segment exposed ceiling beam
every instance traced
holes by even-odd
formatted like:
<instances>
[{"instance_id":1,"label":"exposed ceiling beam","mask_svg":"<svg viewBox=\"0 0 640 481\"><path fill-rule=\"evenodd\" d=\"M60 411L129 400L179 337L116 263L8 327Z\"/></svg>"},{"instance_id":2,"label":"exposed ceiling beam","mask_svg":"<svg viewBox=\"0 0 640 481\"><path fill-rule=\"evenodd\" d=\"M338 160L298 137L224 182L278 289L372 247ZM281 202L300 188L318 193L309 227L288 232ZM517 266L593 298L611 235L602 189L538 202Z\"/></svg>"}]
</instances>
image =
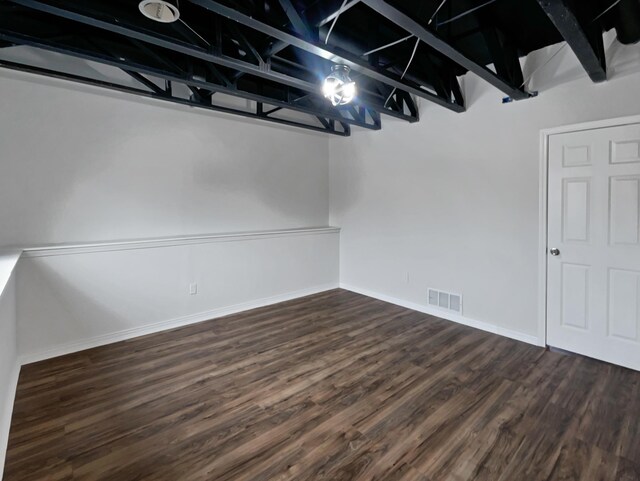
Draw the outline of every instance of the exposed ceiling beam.
<instances>
[{"instance_id":1,"label":"exposed ceiling beam","mask_svg":"<svg viewBox=\"0 0 640 481\"><path fill-rule=\"evenodd\" d=\"M529 98L530 94L525 91L521 86L514 84L496 74L483 65L479 64L452 46L412 18L402 12L385 0L361 0L363 2L383 16L418 38L423 42L461 66L479 76L486 81L506 94L513 99L517 100Z\"/></svg>"},{"instance_id":2,"label":"exposed ceiling beam","mask_svg":"<svg viewBox=\"0 0 640 481\"><path fill-rule=\"evenodd\" d=\"M191 2L217 14L261 32L285 43L335 63L347 65L353 70L377 81L384 83L435 103L456 112L461 112L465 110L464 106L457 103L450 99L444 98L420 88L420 85L406 82L400 76L370 65L367 61L360 59L356 55L305 39L282 30L213 0L190 0Z\"/></svg>"},{"instance_id":3,"label":"exposed ceiling beam","mask_svg":"<svg viewBox=\"0 0 640 481\"><path fill-rule=\"evenodd\" d=\"M497 75L506 80L512 85L524 85L525 83L523 72L521 67L519 55L516 47L503 32L496 28L483 30L482 35L492 58L494 67Z\"/></svg>"},{"instance_id":4,"label":"exposed ceiling beam","mask_svg":"<svg viewBox=\"0 0 640 481\"><path fill-rule=\"evenodd\" d=\"M143 85L155 93L159 95L166 95L166 91L159 86L155 84L155 83L148 79L138 72L126 69L121 69L126 73Z\"/></svg>"},{"instance_id":5,"label":"exposed ceiling beam","mask_svg":"<svg viewBox=\"0 0 640 481\"><path fill-rule=\"evenodd\" d=\"M361 0L351 0L342 7L333 12L329 15L320 20L316 25L317 28L319 28L330 22L339 15L344 12L348 10L352 7L358 4ZM265 56L271 56L275 55L289 46L289 44L280 40L276 40L265 52ZM290 0L280 0L281 4L284 2L290 4ZM309 29L308 31L314 31Z\"/></svg>"},{"instance_id":6,"label":"exposed ceiling beam","mask_svg":"<svg viewBox=\"0 0 640 481\"><path fill-rule=\"evenodd\" d=\"M335 11L329 15L322 19L317 23L317 26L320 27L331 22L337 17L359 3L360 3L360 0L349 0L344 6L339 8Z\"/></svg>"},{"instance_id":7,"label":"exposed ceiling beam","mask_svg":"<svg viewBox=\"0 0 640 481\"><path fill-rule=\"evenodd\" d=\"M591 79L595 82L601 82L607 80L606 59L602 34L598 25L586 25L581 23L566 0L537 0L540 5L574 52ZM592 33L587 32L591 27Z\"/></svg>"},{"instance_id":8,"label":"exposed ceiling beam","mask_svg":"<svg viewBox=\"0 0 640 481\"><path fill-rule=\"evenodd\" d=\"M332 21L338 16L352 7L358 4L361 0L351 0L342 7L333 12L329 15L317 22L316 27L319 28L323 26ZM278 40L269 47L265 53L268 57L269 56L275 55L289 46L285 41ZM290 4L290 0L280 0L281 4L284 2ZM311 31L310 29L307 31Z\"/></svg>"},{"instance_id":9,"label":"exposed ceiling beam","mask_svg":"<svg viewBox=\"0 0 640 481\"><path fill-rule=\"evenodd\" d=\"M172 96L170 88L163 94L121 85L115 83L93 79L77 75L8 61L0 59L0 68L4 68L42 76L80 83L150 98L166 102L239 116L261 120L273 123L341 136L350 136L350 125L325 119L321 116L315 116L320 121L322 126L318 126L301 122L271 117L259 111L256 104L256 111L245 111L238 109L210 104L206 102ZM342 130L337 128L338 123Z\"/></svg>"},{"instance_id":10,"label":"exposed ceiling beam","mask_svg":"<svg viewBox=\"0 0 640 481\"><path fill-rule=\"evenodd\" d=\"M350 118L343 115L345 111L315 104L311 106L294 98L288 101L284 101L280 99L241 90L237 86L221 85L205 80L197 80L185 72L168 71L136 62L122 60L119 55L108 55L105 50L98 52L94 50L75 48L54 41L37 39L24 34L6 31L0 28L0 40L12 42L66 55L107 65L121 69L152 90L159 96L164 95L155 84L142 75L147 75L167 81L182 84L190 88L203 89L207 91L214 91L307 114L313 116L320 115L329 119L368 129L379 130L381 126L379 117L376 112L369 111L372 121L368 122L357 118ZM91 41L92 46L97 43Z\"/></svg>"},{"instance_id":11,"label":"exposed ceiling beam","mask_svg":"<svg viewBox=\"0 0 640 481\"><path fill-rule=\"evenodd\" d=\"M385 99L389 98L387 105L388 108L384 110L384 114L413 123L419 121L418 107L411 95L397 88L393 94L391 87L383 94L379 87L387 87L386 85L378 83L375 86L375 95L384 97ZM303 69L309 68L293 61L274 56L274 61L281 62ZM363 108L362 104L353 103L357 108ZM362 96L362 90L360 90L358 96ZM379 108L372 111L380 112ZM456 81L455 83L459 86ZM390 97L390 92L392 92Z\"/></svg>"},{"instance_id":12,"label":"exposed ceiling beam","mask_svg":"<svg viewBox=\"0 0 640 481\"><path fill-rule=\"evenodd\" d=\"M156 33L104 15L100 16L84 13L76 8L73 2L58 2L54 5L40 0L12 0L12 3L46 13L54 15L111 32L197 58L252 75L307 92L318 94L320 85L299 78L274 71L264 64L258 65L243 61L223 54L215 48L206 48L183 41L170 36ZM360 97L356 102L376 111L412 122L417 121L415 117L398 112L393 112L381 103L377 103L371 98L364 98Z\"/></svg>"},{"instance_id":13,"label":"exposed ceiling beam","mask_svg":"<svg viewBox=\"0 0 640 481\"><path fill-rule=\"evenodd\" d=\"M194 45L186 41L182 41L171 36L158 34L146 29L140 28L115 19L113 21L82 13L72 8L72 4L61 2L53 4L37 0L13 0L11 2L30 8L112 32L208 61L230 68L243 71L249 74L257 75L286 85L308 91L318 90L316 84L275 72L266 72L261 66L238 60L221 54L213 49L208 49Z\"/></svg>"},{"instance_id":14,"label":"exposed ceiling beam","mask_svg":"<svg viewBox=\"0 0 640 481\"><path fill-rule=\"evenodd\" d=\"M299 32L304 35L304 37L310 40L314 39L316 37L314 29L312 29L297 10L290 0L279 0L280 5L289 19L295 30Z\"/></svg>"}]
</instances>

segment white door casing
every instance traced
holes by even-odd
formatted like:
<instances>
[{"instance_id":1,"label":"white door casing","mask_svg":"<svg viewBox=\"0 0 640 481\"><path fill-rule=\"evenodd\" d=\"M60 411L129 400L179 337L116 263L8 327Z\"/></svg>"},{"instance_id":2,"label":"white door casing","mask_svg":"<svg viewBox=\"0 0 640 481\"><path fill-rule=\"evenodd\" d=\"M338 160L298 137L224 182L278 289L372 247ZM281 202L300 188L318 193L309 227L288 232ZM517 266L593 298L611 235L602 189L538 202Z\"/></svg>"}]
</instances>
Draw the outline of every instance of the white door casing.
<instances>
[{"instance_id":1,"label":"white door casing","mask_svg":"<svg viewBox=\"0 0 640 481\"><path fill-rule=\"evenodd\" d=\"M640 371L640 124L634 124L550 135L548 139L548 218L547 293L547 341L549 345L635 369ZM558 256L551 255L551 249L559 249Z\"/></svg>"}]
</instances>

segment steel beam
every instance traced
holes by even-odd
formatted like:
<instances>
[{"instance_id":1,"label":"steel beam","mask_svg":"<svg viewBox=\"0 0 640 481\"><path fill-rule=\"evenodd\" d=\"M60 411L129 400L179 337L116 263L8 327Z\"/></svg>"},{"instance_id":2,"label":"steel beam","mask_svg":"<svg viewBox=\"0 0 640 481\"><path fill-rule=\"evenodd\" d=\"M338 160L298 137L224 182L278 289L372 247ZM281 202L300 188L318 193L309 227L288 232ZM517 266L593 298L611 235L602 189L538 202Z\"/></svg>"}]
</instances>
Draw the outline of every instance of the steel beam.
<instances>
[{"instance_id":1,"label":"steel beam","mask_svg":"<svg viewBox=\"0 0 640 481\"><path fill-rule=\"evenodd\" d=\"M383 112L387 115L413 123L419 120L417 113L414 115L402 113L399 106L398 110L394 110L391 103L389 103L387 108L383 110L379 107L374 108L379 112ZM371 96L381 98L385 102L389 94L393 89L389 87L385 94L381 94L379 87L387 87L386 85L378 83L375 84L377 90L375 92L368 90L363 94L364 89L359 88L358 98L368 97ZM273 61L282 62L300 69L311 71L308 67L287 59L278 56L273 58ZM406 96L411 108L417 111L417 107L412 97L408 93ZM353 103L359 107L365 106L376 105L372 103L365 99L364 103L358 102ZM401 90L396 89L395 97ZM354 75L352 80L356 80L356 76ZM368 108L369 111L375 110L372 108ZM457 85L457 81L454 77L454 81Z\"/></svg>"},{"instance_id":2,"label":"steel beam","mask_svg":"<svg viewBox=\"0 0 640 481\"><path fill-rule=\"evenodd\" d=\"M504 33L494 28L483 31L483 35L493 62L497 75L506 80L513 85L524 85L524 78L519 58L517 49Z\"/></svg>"},{"instance_id":3,"label":"steel beam","mask_svg":"<svg viewBox=\"0 0 640 481\"><path fill-rule=\"evenodd\" d=\"M593 82L601 82L607 80L606 59L602 34L598 25L585 25L580 22L566 0L537 0L539 4L553 23L575 54ZM589 27L593 30L590 36L588 32Z\"/></svg>"},{"instance_id":4,"label":"steel beam","mask_svg":"<svg viewBox=\"0 0 640 481\"><path fill-rule=\"evenodd\" d=\"M296 31L310 41L314 40L316 36L314 30L307 23L297 10L290 0L278 0L282 8Z\"/></svg>"},{"instance_id":5,"label":"steel beam","mask_svg":"<svg viewBox=\"0 0 640 481\"><path fill-rule=\"evenodd\" d=\"M289 120L275 118L253 112L245 111L228 107L202 103L193 99L187 99L174 97L169 94L160 95L154 92L134 88L117 84L112 82L102 81L68 73L59 72L43 68L21 64L0 59L0 68L8 69L89 85L136 95L176 104L208 110L260 120L283 125L341 136L350 136L350 130L347 125L346 130L342 131L336 128L335 121L324 119L322 127Z\"/></svg>"},{"instance_id":6,"label":"steel beam","mask_svg":"<svg viewBox=\"0 0 640 481\"><path fill-rule=\"evenodd\" d=\"M162 35L115 19L89 15L68 7L63 7L61 3L55 5L39 0L10 0L15 4L64 18L131 38L133 40L144 42L239 71L307 92L318 93L320 88L317 84L271 70L266 64L256 65L223 55L219 50L219 45L206 49L166 35ZM413 122L413 118L392 111L381 104L376 104L366 100L367 107L389 115Z\"/></svg>"},{"instance_id":7,"label":"steel beam","mask_svg":"<svg viewBox=\"0 0 640 481\"><path fill-rule=\"evenodd\" d=\"M229 57L222 54L214 49L207 49L173 37L156 33L121 21L103 19L37 0L12 0L12 2L23 6L95 27L168 49L173 51L205 60L233 69L272 80L292 87L307 91L317 91L318 87L316 84L275 72L268 71L262 66L253 64Z\"/></svg>"},{"instance_id":8,"label":"steel beam","mask_svg":"<svg viewBox=\"0 0 640 481\"><path fill-rule=\"evenodd\" d=\"M347 2L344 6L339 8L335 11L329 15L322 19L317 23L317 26L320 27L331 22L337 17L359 3L360 3L360 0L352 0Z\"/></svg>"},{"instance_id":9,"label":"steel beam","mask_svg":"<svg viewBox=\"0 0 640 481\"><path fill-rule=\"evenodd\" d=\"M418 38L427 45L466 69L474 73L512 98L517 100L529 98L530 94L525 91L522 87L511 83L497 75L485 66L479 64L452 46L422 25L390 4L387 0L361 0L363 2L383 16Z\"/></svg>"},{"instance_id":10,"label":"steel beam","mask_svg":"<svg viewBox=\"0 0 640 481\"><path fill-rule=\"evenodd\" d=\"M155 93L159 95L167 95L167 91L156 84L139 73L131 70L125 69L121 69L126 73L143 85Z\"/></svg>"},{"instance_id":11,"label":"steel beam","mask_svg":"<svg viewBox=\"0 0 640 481\"><path fill-rule=\"evenodd\" d=\"M366 129L379 130L381 126L375 122L369 123L363 122L356 118L352 119L343 116L340 110L327 107L305 107L302 103L293 101L287 102L279 99L240 90L235 86L221 85L204 80L197 80L184 73L168 71L138 63L122 60L116 55L95 52L86 49L74 48L48 40L43 40L14 32L9 32L0 28L0 40L13 42L17 44L29 46L107 65L121 69L146 86L159 96L169 94L156 91L157 86L142 75L149 75L170 82L180 83L192 88L218 92L299 112L314 116L319 115L341 122L352 124ZM95 46L95 39L90 43Z\"/></svg>"},{"instance_id":12,"label":"steel beam","mask_svg":"<svg viewBox=\"0 0 640 481\"><path fill-rule=\"evenodd\" d=\"M366 61L348 52L330 48L326 45L321 45L299 37L267 24L257 19L212 0L190 0L191 2L217 14L239 23L277 39L285 43L335 63L347 65L353 70L377 81L384 83L435 103L456 112L461 112L465 110L464 106L422 89L416 84L411 84L402 80L400 76L372 66Z\"/></svg>"}]
</instances>

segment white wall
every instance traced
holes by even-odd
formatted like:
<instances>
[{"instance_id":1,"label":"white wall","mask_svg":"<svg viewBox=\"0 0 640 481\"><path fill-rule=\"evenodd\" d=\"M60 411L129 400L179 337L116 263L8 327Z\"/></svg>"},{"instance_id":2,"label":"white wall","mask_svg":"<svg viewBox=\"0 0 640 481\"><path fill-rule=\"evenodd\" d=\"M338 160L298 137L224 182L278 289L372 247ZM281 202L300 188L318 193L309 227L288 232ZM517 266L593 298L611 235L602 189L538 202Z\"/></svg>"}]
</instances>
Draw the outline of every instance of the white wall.
<instances>
[{"instance_id":1,"label":"white wall","mask_svg":"<svg viewBox=\"0 0 640 481\"><path fill-rule=\"evenodd\" d=\"M283 230L327 226L329 213L328 136L180 106L0 69L0 246L45 246L53 244L103 243L125 239L176 239L168 244L78 249L71 254L24 258L18 268L18 341L21 358L28 361L96 345L336 286L338 282L338 231L282 234ZM277 234L248 237L215 238L218 234L269 231ZM215 234L213 239L195 243L183 237ZM198 295L189 296L189 283L198 282Z\"/></svg>"},{"instance_id":2,"label":"white wall","mask_svg":"<svg viewBox=\"0 0 640 481\"><path fill-rule=\"evenodd\" d=\"M21 261L0 300L0 478L20 357L25 363L317 292L338 286L338 229L308 229L329 223L328 142L326 135L177 106L85 86L0 70L0 247L92 243L85 247L56 250L30 250ZM123 239L162 239L154 242L113 243ZM198 283L197 295L189 295L190 283ZM5 285L0 264L0 289ZM254 235L219 235L234 232Z\"/></svg>"},{"instance_id":3,"label":"white wall","mask_svg":"<svg viewBox=\"0 0 640 481\"><path fill-rule=\"evenodd\" d=\"M327 225L331 198L331 223L342 226L340 275L343 284L423 305L427 286L464 293L466 317L529 335L537 335L538 176L539 130L557 125L640 113L640 49L618 45L607 37L610 81L600 85L592 84L567 47L535 75L530 89L541 91L539 98L501 105L502 94L470 74L463 79L469 110L458 115L423 101L420 123L410 125L385 117L382 132L356 131L351 138L329 140L326 136L174 106L69 83L0 71L0 245L30 245L295 228ZM154 259L172 266L181 283L174 294L179 297L163 320L155 310L145 319L153 323L241 302L232 296L241 284L231 286L229 303L189 306L183 298L185 281L200 274L195 271L180 273L180 259L200 254L197 250ZM75 277L85 263L66 256L64 261L31 261L24 274L47 292L41 278L73 277L71 292L86 294L86 277ZM527 77L559 48L555 45L529 56L523 68ZM156 253L139 250L126 262L143 267ZM48 348L41 341L30 339L23 348L31 353ZM38 306L23 317L28 324L47 311ZM125 274L116 268L100 282L113 283ZM108 262L96 254L89 263L93 269ZM213 265L209 252L206 258L193 260L192 264ZM107 333L102 328L82 334L79 338ZM65 339L55 337L61 330L52 329L53 347ZM244 252L235 261L241 266Z\"/></svg>"},{"instance_id":4,"label":"white wall","mask_svg":"<svg viewBox=\"0 0 640 481\"><path fill-rule=\"evenodd\" d=\"M464 316L497 327L497 331L511 331L528 336L538 336L538 227L540 130L555 126L640 113L640 47L622 47L608 34L609 82L593 85L568 47L535 74L531 88L541 92L538 98L501 105L502 93L470 74L463 78L469 111L456 114L429 103L421 102L421 122L412 125L384 119L382 132L358 132L350 139L332 139L330 148L331 224L341 226L341 284L420 306L425 306L428 286L464 294ZM524 64L526 76L558 50L557 45L531 55Z\"/></svg>"},{"instance_id":5,"label":"white wall","mask_svg":"<svg viewBox=\"0 0 640 481\"><path fill-rule=\"evenodd\" d=\"M338 283L339 234L337 229L317 229L304 232L265 234L245 237L213 238L192 243L181 239L159 247L123 245L108 246L100 249L84 248L59 251L32 251L25 254L18 267L18 329L19 349L23 362L29 362L186 324L337 287ZM197 295L190 295L191 283L197 283Z\"/></svg>"},{"instance_id":6,"label":"white wall","mask_svg":"<svg viewBox=\"0 0 640 481\"><path fill-rule=\"evenodd\" d=\"M16 321L16 285L14 268L18 255L6 255L0 254L0 479L2 475L4 463L16 386L19 369L17 352Z\"/></svg>"},{"instance_id":7,"label":"white wall","mask_svg":"<svg viewBox=\"0 0 640 481\"><path fill-rule=\"evenodd\" d=\"M243 231L266 230L328 225L328 138L324 135L165 103L66 82L0 70L0 242L0 246L17 246Z\"/></svg>"}]
</instances>

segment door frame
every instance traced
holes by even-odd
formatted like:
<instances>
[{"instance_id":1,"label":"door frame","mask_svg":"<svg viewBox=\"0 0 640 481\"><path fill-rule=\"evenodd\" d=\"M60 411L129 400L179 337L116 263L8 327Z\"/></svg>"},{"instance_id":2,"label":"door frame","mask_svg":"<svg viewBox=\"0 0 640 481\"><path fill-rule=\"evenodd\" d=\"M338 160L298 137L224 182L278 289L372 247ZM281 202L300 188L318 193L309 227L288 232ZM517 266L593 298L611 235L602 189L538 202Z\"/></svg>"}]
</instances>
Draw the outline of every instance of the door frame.
<instances>
[{"instance_id":1,"label":"door frame","mask_svg":"<svg viewBox=\"0 0 640 481\"><path fill-rule=\"evenodd\" d=\"M540 346L548 346L547 331L547 298L548 276L547 270L548 230L548 213L549 149L549 137L553 135L612 127L623 126L640 123L640 115L629 116L560 126L541 130L540 135L539 197L538 282L538 337Z\"/></svg>"}]
</instances>

